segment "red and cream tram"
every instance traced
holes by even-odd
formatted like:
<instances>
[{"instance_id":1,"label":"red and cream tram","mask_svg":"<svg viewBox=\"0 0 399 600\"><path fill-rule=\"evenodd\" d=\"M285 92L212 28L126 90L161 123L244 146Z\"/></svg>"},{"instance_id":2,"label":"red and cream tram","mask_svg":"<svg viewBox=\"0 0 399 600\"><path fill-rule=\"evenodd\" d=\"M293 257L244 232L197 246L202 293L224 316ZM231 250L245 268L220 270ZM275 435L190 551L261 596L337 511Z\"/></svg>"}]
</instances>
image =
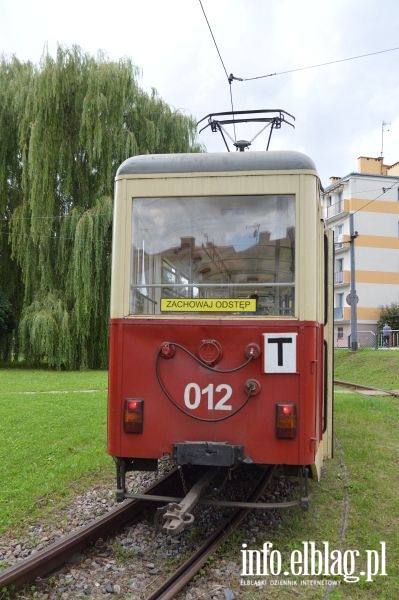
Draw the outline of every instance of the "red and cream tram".
<instances>
[{"instance_id":1,"label":"red and cream tram","mask_svg":"<svg viewBox=\"0 0 399 600\"><path fill-rule=\"evenodd\" d=\"M319 196L319 180L313 161L302 153L286 151L145 155L127 159L116 174L113 242L108 416L108 452L116 459L119 500L124 498L126 470L156 469L158 460L167 454L178 464L232 467L241 463L308 466L317 479L324 459L332 454L332 391L329 288L328 275L332 247L323 222Z\"/></svg>"}]
</instances>

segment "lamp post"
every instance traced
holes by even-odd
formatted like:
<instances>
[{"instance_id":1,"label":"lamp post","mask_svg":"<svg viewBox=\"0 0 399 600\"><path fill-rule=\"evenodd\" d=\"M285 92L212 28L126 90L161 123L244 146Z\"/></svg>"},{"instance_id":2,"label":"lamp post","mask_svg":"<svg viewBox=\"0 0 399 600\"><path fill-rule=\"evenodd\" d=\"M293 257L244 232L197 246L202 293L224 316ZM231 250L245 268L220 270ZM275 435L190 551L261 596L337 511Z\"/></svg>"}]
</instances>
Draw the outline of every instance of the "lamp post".
<instances>
[{"instance_id":1,"label":"lamp post","mask_svg":"<svg viewBox=\"0 0 399 600\"><path fill-rule=\"evenodd\" d=\"M350 213L349 217L350 227L350 293L348 298L351 310L351 351L358 351L357 320L357 307L358 297L356 293L355 268L355 240L358 235L358 232L354 230L354 214Z\"/></svg>"}]
</instances>

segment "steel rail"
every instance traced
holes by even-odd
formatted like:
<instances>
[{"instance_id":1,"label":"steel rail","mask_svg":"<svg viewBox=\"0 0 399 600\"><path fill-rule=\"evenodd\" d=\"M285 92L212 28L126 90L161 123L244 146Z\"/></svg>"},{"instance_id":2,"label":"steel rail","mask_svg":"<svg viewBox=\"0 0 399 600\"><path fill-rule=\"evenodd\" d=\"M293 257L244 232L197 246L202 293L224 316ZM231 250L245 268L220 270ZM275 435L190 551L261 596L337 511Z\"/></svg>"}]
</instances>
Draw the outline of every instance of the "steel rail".
<instances>
[{"instance_id":1,"label":"steel rail","mask_svg":"<svg viewBox=\"0 0 399 600\"><path fill-rule=\"evenodd\" d=\"M98 539L112 536L125 525L133 521L147 504L144 500L128 500L119 506L49 545L42 550L11 566L0 572L0 590L4 587L11 586L18 588L25 584L29 583L38 577L43 577L65 564L72 555L80 551ZM174 469L147 489L147 494L167 492L172 484L180 482L178 470Z\"/></svg>"},{"instance_id":2,"label":"steel rail","mask_svg":"<svg viewBox=\"0 0 399 600\"><path fill-rule=\"evenodd\" d=\"M370 386L363 385L354 383L337 380L334 380L334 384L345 388L357 390L361 390L365 392L370 391L374 393L372 394L379 393L384 396L386 395L395 397L399 397L399 391L395 390L390 390L377 388Z\"/></svg>"},{"instance_id":3,"label":"steel rail","mask_svg":"<svg viewBox=\"0 0 399 600\"><path fill-rule=\"evenodd\" d=\"M173 600L176 596L198 572L206 562L208 558L231 534L241 523L250 511L248 507L236 511L191 555L176 571L171 574L167 580L146 598L146 600ZM264 492L270 482L275 470L275 466L271 466L266 469L258 483L247 499L249 502L255 502Z\"/></svg>"}]
</instances>

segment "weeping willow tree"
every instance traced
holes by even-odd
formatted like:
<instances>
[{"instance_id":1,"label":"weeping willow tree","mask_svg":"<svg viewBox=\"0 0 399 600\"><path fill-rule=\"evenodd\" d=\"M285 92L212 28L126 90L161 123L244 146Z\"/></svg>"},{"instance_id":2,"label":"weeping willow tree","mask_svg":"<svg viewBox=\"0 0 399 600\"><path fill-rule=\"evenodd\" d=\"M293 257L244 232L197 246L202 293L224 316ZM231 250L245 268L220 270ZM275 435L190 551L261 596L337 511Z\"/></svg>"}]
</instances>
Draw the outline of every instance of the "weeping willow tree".
<instances>
[{"instance_id":1,"label":"weeping willow tree","mask_svg":"<svg viewBox=\"0 0 399 600\"><path fill-rule=\"evenodd\" d=\"M23 64L14 58L10 62L0 59L0 232L0 301L3 326L0 326L0 359L4 361L10 360L12 356L18 352L18 340L15 334L16 316L21 312L23 297L23 289L20 269L12 259L9 241L11 219L15 208L22 202L22 151L19 141L19 123L17 115L21 113L26 103L27 92L31 81L33 69L31 64Z\"/></svg>"},{"instance_id":2,"label":"weeping willow tree","mask_svg":"<svg viewBox=\"0 0 399 600\"><path fill-rule=\"evenodd\" d=\"M113 179L118 165L128 157L135 154L198 151L194 141L195 125L192 119L172 110L153 92L148 94L139 88L137 70L129 59L111 63L103 55L93 58L76 47L70 49L59 48L56 57L45 56L38 67L16 61L2 61L0 71L0 127L2 143L0 147L0 196L2 221L0 281L5 294L12 278L15 282L8 298L14 307L18 328L19 354L31 363L45 364L59 368L94 368L106 366L109 301Z\"/></svg>"}]
</instances>

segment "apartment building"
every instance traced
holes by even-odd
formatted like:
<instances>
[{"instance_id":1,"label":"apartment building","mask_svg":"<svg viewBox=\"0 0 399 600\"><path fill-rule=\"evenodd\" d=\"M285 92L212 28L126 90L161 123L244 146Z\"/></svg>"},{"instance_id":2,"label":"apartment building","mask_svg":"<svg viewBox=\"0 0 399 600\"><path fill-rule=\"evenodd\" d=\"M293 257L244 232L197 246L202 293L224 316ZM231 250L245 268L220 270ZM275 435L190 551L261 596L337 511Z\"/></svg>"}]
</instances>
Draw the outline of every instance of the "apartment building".
<instances>
[{"instance_id":1,"label":"apartment building","mask_svg":"<svg viewBox=\"0 0 399 600\"><path fill-rule=\"evenodd\" d=\"M377 334L377 324L382 306L399 303L399 162L390 166L385 165L382 158L358 157L358 172L354 172L342 178L334 177L330 179L330 185L324 190L323 199L326 222L335 235L334 278L334 342L336 346L350 346L351 322L351 273L354 278L352 290L356 290L357 331L359 344L363 341L369 345L371 337ZM351 262L351 244L354 255Z\"/></svg>"}]
</instances>

